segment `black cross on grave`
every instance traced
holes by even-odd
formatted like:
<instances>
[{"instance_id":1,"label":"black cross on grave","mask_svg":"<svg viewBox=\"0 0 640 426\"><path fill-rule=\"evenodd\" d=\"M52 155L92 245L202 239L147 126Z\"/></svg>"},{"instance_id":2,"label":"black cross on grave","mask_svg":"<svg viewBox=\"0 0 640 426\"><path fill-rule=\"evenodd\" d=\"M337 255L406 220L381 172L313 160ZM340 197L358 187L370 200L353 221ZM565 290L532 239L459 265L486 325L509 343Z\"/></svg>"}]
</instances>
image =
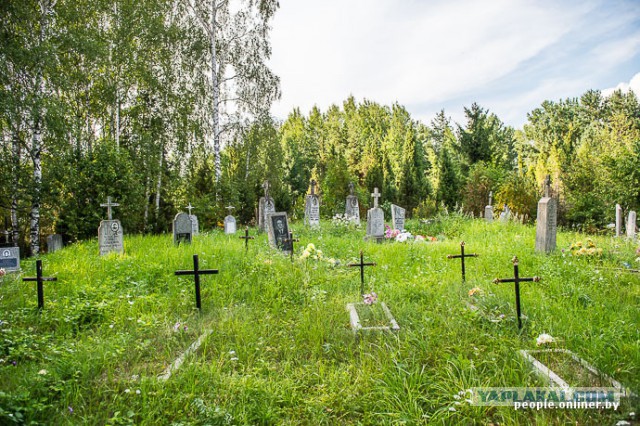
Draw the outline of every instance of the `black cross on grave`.
<instances>
[{"instance_id":1,"label":"black cross on grave","mask_svg":"<svg viewBox=\"0 0 640 426\"><path fill-rule=\"evenodd\" d=\"M293 238L293 233L291 230L289 233L289 238L283 239L283 243L291 243L291 262L293 262L294 258L294 242L299 242L299 239L295 238Z\"/></svg>"},{"instance_id":2,"label":"black cross on grave","mask_svg":"<svg viewBox=\"0 0 640 426\"><path fill-rule=\"evenodd\" d=\"M473 253L475 254L465 254L464 247L465 249L465 243L463 240L460 244L461 250L461 254L459 255L447 255L448 260L449 259L455 259L460 258L461 262L462 282L465 282L465 258L468 257L477 257L480 255Z\"/></svg>"},{"instance_id":3,"label":"black cross on grave","mask_svg":"<svg viewBox=\"0 0 640 426\"><path fill-rule=\"evenodd\" d=\"M536 276L529 278L523 278L519 277L518 262L519 264L518 258L514 256L512 260L514 267L514 278L510 278L506 279L496 278L493 282L497 284L500 283L515 283L516 305L517 314L518 320L518 328L521 329L522 327L521 314L520 291L520 282L538 282L542 279L540 277Z\"/></svg>"},{"instance_id":4,"label":"black cross on grave","mask_svg":"<svg viewBox=\"0 0 640 426\"><path fill-rule=\"evenodd\" d=\"M255 237L253 236L249 236L249 228L247 227L245 227L245 235L243 236L238 237L245 240L245 250L248 251L248 243L250 239L255 239Z\"/></svg>"},{"instance_id":5,"label":"black cross on grave","mask_svg":"<svg viewBox=\"0 0 640 426\"><path fill-rule=\"evenodd\" d=\"M310 195L315 195L315 186L317 185L317 181L314 179L312 179L310 183L311 191Z\"/></svg>"},{"instance_id":6,"label":"black cross on grave","mask_svg":"<svg viewBox=\"0 0 640 426\"><path fill-rule=\"evenodd\" d=\"M57 277L43 277L42 266L42 260L36 260L36 277L27 277L23 278L23 282L30 282L34 281L37 282L37 290L38 306L39 310L43 310L44 306L43 281L57 281Z\"/></svg>"},{"instance_id":7,"label":"black cross on grave","mask_svg":"<svg viewBox=\"0 0 640 426\"><path fill-rule=\"evenodd\" d=\"M198 254L193 254L194 270L179 270L175 272L175 276L186 275L194 275L195 287L196 305L199 310L201 310L200 280L200 275L218 274L219 270L211 269L199 270Z\"/></svg>"},{"instance_id":8,"label":"black cross on grave","mask_svg":"<svg viewBox=\"0 0 640 426\"><path fill-rule=\"evenodd\" d=\"M364 263L363 256L363 252L361 249L360 254L360 263L355 263L349 264L346 266L353 267L359 267L360 269L360 274L361 280L360 291L361 295L364 295L364 267L367 266L376 266L376 263Z\"/></svg>"},{"instance_id":9,"label":"black cross on grave","mask_svg":"<svg viewBox=\"0 0 640 426\"><path fill-rule=\"evenodd\" d=\"M103 203L99 205L102 207L107 207L107 214L108 220L112 220L112 207L116 207L120 205L117 203L113 203L111 198L109 195L107 198L107 203Z\"/></svg>"}]
</instances>

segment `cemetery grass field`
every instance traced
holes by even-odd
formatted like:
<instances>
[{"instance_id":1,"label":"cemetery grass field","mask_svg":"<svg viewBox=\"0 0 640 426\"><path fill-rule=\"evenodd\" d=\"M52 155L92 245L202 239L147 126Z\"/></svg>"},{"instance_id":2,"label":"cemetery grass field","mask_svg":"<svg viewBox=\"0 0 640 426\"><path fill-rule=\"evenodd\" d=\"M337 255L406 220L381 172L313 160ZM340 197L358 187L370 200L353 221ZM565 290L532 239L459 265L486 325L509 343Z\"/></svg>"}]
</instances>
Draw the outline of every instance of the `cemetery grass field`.
<instances>
[{"instance_id":1,"label":"cemetery grass field","mask_svg":"<svg viewBox=\"0 0 640 426\"><path fill-rule=\"evenodd\" d=\"M437 243L364 242L365 230L337 227L325 221L319 229L307 230L300 221L291 224L298 239L295 261L269 247L265 233L252 240L246 253L239 233L230 237L217 230L196 236L192 245L173 246L171 236L125 236L125 255L98 256L97 239L68 246L59 252L42 256L45 276L57 276L58 282L44 282L45 311L38 315L35 282L23 283L20 278L35 275L35 260L22 260L22 274L8 274L0 279L0 424L171 424L175 425L236 424L490 424L511 425L546 424L611 425L640 409L637 400L624 400L619 410L539 410L470 406L465 391L473 387L521 387L546 385L517 353L522 349L537 350L536 337L545 332L557 339L550 347L569 349L635 392L640 392L640 275L608 269L628 263L637 270L636 243L607 236L591 236L602 256L570 256L570 244L587 241L587 235L558 232L558 249L549 256L534 253L535 228L514 223L489 223L453 215L428 225L409 220L407 227L412 233L439 237ZM359 260L359 250L363 250L365 261L378 263L365 269L366 291L374 290L390 309L401 328L397 333L362 333L357 340L350 328L346 303L359 302L360 269L345 266ZM517 331L513 284L493 284L494 277L513 277L512 256L519 257L521 277L541 276L543 281L521 283L524 329ZM219 268L220 274L201 277L202 313L195 309L193 276L174 276L176 269L193 269L192 254L199 254L200 268ZM167 380L157 379L200 335L210 332L201 344ZM479 253L480 257L466 260L466 283L461 282L459 260L446 260L446 254L459 254L462 239L467 253ZM322 260L298 258L309 242L322 252ZM470 311L468 302L480 309Z\"/></svg>"}]
</instances>

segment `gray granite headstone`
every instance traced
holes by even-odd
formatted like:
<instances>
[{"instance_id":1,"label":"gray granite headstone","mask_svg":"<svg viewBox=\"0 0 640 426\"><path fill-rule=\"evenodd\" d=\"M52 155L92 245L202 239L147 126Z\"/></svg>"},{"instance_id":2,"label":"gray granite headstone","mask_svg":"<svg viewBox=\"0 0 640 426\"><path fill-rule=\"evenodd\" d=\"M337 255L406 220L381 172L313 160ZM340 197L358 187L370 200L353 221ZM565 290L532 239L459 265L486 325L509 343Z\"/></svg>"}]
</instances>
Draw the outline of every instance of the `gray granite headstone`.
<instances>
[{"instance_id":1,"label":"gray granite headstone","mask_svg":"<svg viewBox=\"0 0 640 426\"><path fill-rule=\"evenodd\" d=\"M196 208L189 203L187 207L188 213L189 211L189 216L192 222L192 235L199 235L199 222L197 216L192 214L192 209Z\"/></svg>"},{"instance_id":2,"label":"gray granite headstone","mask_svg":"<svg viewBox=\"0 0 640 426\"><path fill-rule=\"evenodd\" d=\"M492 198L493 194L490 190L489 197L489 202L484 211L484 217L487 222L492 222L493 220L493 213Z\"/></svg>"},{"instance_id":3,"label":"gray granite headstone","mask_svg":"<svg viewBox=\"0 0 640 426\"><path fill-rule=\"evenodd\" d=\"M229 214L225 217L224 222L224 226L225 234L235 234L237 229L236 219L231 214L232 210L236 207L234 207L230 205L225 208L229 211Z\"/></svg>"},{"instance_id":4,"label":"gray granite headstone","mask_svg":"<svg viewBox=\"0 0 640 426\"><path fill-rule=\"evenodd\" d=\"M539 252L549 253L556 248L557 216L557 207L556 200L550 196L550 177L545 178L545 196L538 202L537 218L536 233L535 250Z\"/></svg>"},{"instance_id":5,"label":"gray granite headstone","mask_svg":"<svg viewBox=\"0 0 640 426\"><path fill-rule=\"evenodd\" d=\"M291 252L292 248L292 242L290 241L289 226L286 212L275 212L269 214L266 219L269 223L267 229L269 242L273 248L274 247L286 252Z\"/></svg>"},{"instance_id":6,"label":"gray granite headstone","mask_svg":"<svg viewBox=\"0 0 640 426\"><path fill-rule=\"evenodd\" d=\"M398 229L396 230L404 231L405 227L405 216L406 210L399 206L392 204L391 207L392 219L392 223L393 229Z\"/></svg>"},{"instance_id":7,"label":"gray granite headstone","mask_svg":"<svg viewBox=\"0 0 640 426\"><path fill-rule=\"evenodd\" d=\"M350 195L346 197L345 215L347 218L358 225L360 224L360 219L359 204L357 196L354 195L354 185L351 181L350 185L349 183Z\"/></svg>"},{"instance_id":8,"label":"gray granite headstone","mask_svg":"<svg viewBox=\"0 0 640 426\"><path fill-rule=\"evenodd\" d=\"M622 234L623 218L623 214L622 207L618 204L616 204L616 220L615 227L616 237L620 237Z\"/></svg>"},{"instance_id":9,"label":"gray granite headstone","mask_svg":"<svg viewBox=\"0 0 640 426\"><path fill-rule=\"evenodd\" d=\"M507 223L509 221L511 212L510 211L509 207L505 204L503 208L503 210L500 215L500 219L503 223Z\"/></svg>"},{"instance_id":10,"label":"gray granite headstone","mask_svg":"<svg viewBox=\"0 0 640 426\"><path fill-rule=\"evenodd\" d=\"M374 188L374 193L371 194L374 199L374 207L367 211L367 228L366 239L372 239L381 240L384 236L385 229L384 226L384 211L378 207L378 198L382 195L378 192L378 188Z\"/></svg>"},{"instance_id":11,"label":"gray granite headstone","mask_svg":"<svg viewBox=\"0 0 640 426\"><path fill-rule=\"evenodd\" d=\"M173 222L173 234L174 244L187 243L191 243L193 234L193 224L190 215L186 213L182 212L176 215Z\"/></svg>"},{"instance_id":12,"label":"gray granite headstone","mask_svg":"<svg viewBox=\"0 0 640 426\"><path fill-rule=\"evenodd\" d=\"M49 235L47 238L47 249L48 253L53 253L63 248L63 240L61 235L59 234L52 234L54 235Z\"/></svg>"},{"instance_id":13,"label":"gray granite headstone","mask_svg":"<svg viewBox=\"0 0 640 426\"><path fill-rule=\"evenodd\" d=\"M1 268L8 272L20 270L20 252L19 247L2 247L0 250L0 268Z\"/></svg>"},{"instance_id":14,"label":"gray granite headstone","mask_svg":"<svg viewBox=\"0 0 640 426\"><path fill-rule=\"evenodd\" d=\"M268 215L276 212L274 199L269 195L269 182L265 180L263 187L265 191L264 196L260 198L259 202L258 217L258 224L259 230L264 231L268 231L268 224L267 217Z\"/></svg>"},{"instance_id":15,"label":"gray granite headstone","mask_svg":"<svg viewBox=\"0 0 640 426\"><path fill-rule=\"evenodd\" d=\"M305 212L304 223L310 226L315 226L319 225L320 215L319 211L320 205L319 198L317 194L315 194L315 185L318 183L313 179L310 184L311 188L311 193L306 196L305 208Z\"/></svg>"},{"instance_id":16,"label":"gray granite headstone","mask_svg":"<svg viewBox=\"0 0 640 426\"><path fill-rule=\"evenodd\" d=\"M113 252L120 253L124 253L123 238L123 230L120 221L111 219L113 220L105 220L101 221L98 229L99 249L101 256Z\"/></svg>"},{"instance_id":17,"label":"gray granite headstone","mask_svg":"<svg viewBox=\"0 0 640 426\"><path fill-rule=\"evenodd\" d=\"M627 237L632 239L635 238L636 234L636 229L637 215L635 211L630 211L628 215L626 227L626 233Z\"/></svg>"}]
</instances>

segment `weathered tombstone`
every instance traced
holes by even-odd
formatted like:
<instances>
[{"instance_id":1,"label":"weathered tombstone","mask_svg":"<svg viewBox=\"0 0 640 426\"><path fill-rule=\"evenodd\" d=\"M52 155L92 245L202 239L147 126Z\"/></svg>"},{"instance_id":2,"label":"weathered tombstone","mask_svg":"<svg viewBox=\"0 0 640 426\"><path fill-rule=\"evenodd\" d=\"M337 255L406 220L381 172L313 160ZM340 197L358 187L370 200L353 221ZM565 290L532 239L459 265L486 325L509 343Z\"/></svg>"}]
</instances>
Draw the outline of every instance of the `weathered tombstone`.
<instances>
[{"instance_id":1,"label":"weathered tombstone","mask_svg":"<svg viewBox=\"0 0 640 426\"><path fill-rule=\"evenodd\" d=\"M493 194L490 190L489 197L489 202L484 211L484 217L487 222L492 222L493 220L493 213L492 198Z\"/></svg>"},{"instance_id":2,"label":"weathered tombstone","mask_svg":"<svg viewBox=\"0 0 640 426\"><path fill-rule=\"evenodd\" d=\"M20 252L19 247L2 247L0 250L0 268L4 269L7 272L16 271L20 271Z\"/></svg>"},{"instance_id":3,"label":"weathered tombstone","mask_svg":"<svg viewBox=\"0 0 640 426\"><path fill-rule=\"evenodd\" d=\"M374 192L371 194L374 199L374 207L367 211L367 228L366 239L375 239L380 242L384 237L384 211L378 207L378 198L382 195L378 192L378 188L374 188Z\"/></svg>"},{"instance_id":4,"label":"weathered tombstone","mask_svg":"<svg viewBox=\"0 0 640 426\"><path fill-rule=\"evenodd\" d=\"M392 223L393 229L398 229L396 230L404 231L405 227L405 216L406 210L399 206L392 204L391 207L392 219Z\"/></svg>"},{"instance_id":5,"label":"weathered tombstone","mask_svg":"<svg viewBox=\"0 0 640 426\"><path fill-rule=\"evenodd\" d=\"M536 235L535 250L539 252L549 253L556 248L557 209L556 200L550 196L550 176L545 177L545 193L543 198L539 201L538 205L537 216Z\"/></svg>"},{"instance_id":6,"label":"weathered tombstone","mask_svg":"<svg viewBox=\"0 0 640 426\"><path fill-rule=\"evenodd\" d=\"M270 214L275 213L275 204L273 198L270 197L269 192L269 182L265 180L263 187L265 191L264 196L260 198L259 203L258 224L259 230L268 232L268 225L267 216Z\"/></svg>"},{"instance_id":7,"label":"weathered tombstone","mask_svg":"<svg viewBox=\"0 0 640 426\"><path fill-rule=\"evenodd\" d=\"M350 220L358 225L360 224L359 204L357 196L354 195L354 185L351 181L349 184L350 195L346 199L345 216Z\"/></svg>"},{"instance_id":8,"label":"weathered tombstone","mask_svg":"<svg viewBox=\"0 0 640 426\"><path fill-rule=\"evenodd\" d=\"M229 214L225 217L224 222L224 226L225 234L235 234L236 232L236 219L231 215L231 211L235 208L232 206L227 206L226 209L229 210Z\"/></svg>"},{"instance_id":9,"label":"weathered tombstone","mask_svg":"<svg viewBox=\"0 0 640 426\"><path fill-rule=\"evenodd\" d=\"M632 239L635 238L636 233L636 229L637 215L635 211L630 211L628 215L626 227L626 233L627 237Z\"/></svg>"},{"instance_id":10,"label":"weathered tombstone","mask_svg":"<svg viewBox=\"0 0 640 426\"><path fill-rule=\"evenodd\" d=\"M503 223L507 223L509 221L510 217L510 210L507 204L505 202L503 209L503 210L500 215L500 219Z\"/></svg>"},{"instance_id":11,"label":"weathered tombstone","mask_svg":"<svg viewBox=\"0 0 640 426\"><path fill-rule=\"evenodd\" d=\"M269 243L274 247L288 253L292 251L292 242L290 239L289 226L286 212L276 212L268 215L266 219L269 223L267 229Z\"/></svg>"},{"instance_id":12,"label":"weathered tombstone","mask_svg":"<svg viewBox=\"0 0 640 426\"><path fill-rule=\"evenodd\" d=\"M120 205L111 201L111 197L107 197L107 203L100 205L103 207L107 207L107 220L101 220L98 231L99 249L101 256L113 252L120 253L124 253L123 236L123 230L120 221L112 219L112 208Z\"/></svg>"},{"instance_id":13,"label":"weathered tombstone","mask_svg":"<svg viewBox=\"0 0 640 426\"><path fill-rule=\"evenodd\" d=\"M47 249L48 253L53 253L63 248L63 240L61 235L59 234L52 234L54 235L49 235L47 238Z\"/></svg>"},{"instance_id":14,"label":"weathered tombstone","mask_svg":"<svg viewBox=\"0 0 640 426\"><path fill-rule=\"evenodd\" d=\"M311 193L306 196L305 209L305 216L304 220L305 224L311 226L315 226L319 225L320 216L319 211L319 198L317 194L315 194L315 185L318 183L313 179L310 184L311 188Z\"/></svg>"},{"instance_id":15,"label":"weathered tombstone","mask_svg":"<svg viewBox=\"0 0 640 426\"><path fill-rule=\"evenodd\" d=\"M192 223L192 235L199 235L199 222L197 216L192 214L192 209L196 208L192 206L191 206L190 202L187 208L189 212L189 218L191 219Z\"/></svg>"},{"instance_id":16,"label":"weathered tombstone","mask_svg":"<svg viewBox=\"0 0 640 426\"><path fill-rule=\"evenodd\" d=\"M623 215L622 207L618 204L616 204L616 228L615 226L616 237L620 237L622 235Z\"/></svg>"},{"instance_id":17,"label":"weathered tombstone","mask_svg":"<svg viewBox=\"0 0 640 426\"><path fill-rule=\"evenodd\" d=\"M193 224L190 215L183 212L179 212L175 217L173 223L173 234L174 244L187 243L191 243L193 234Z\"/></svg>"}]
</instances>

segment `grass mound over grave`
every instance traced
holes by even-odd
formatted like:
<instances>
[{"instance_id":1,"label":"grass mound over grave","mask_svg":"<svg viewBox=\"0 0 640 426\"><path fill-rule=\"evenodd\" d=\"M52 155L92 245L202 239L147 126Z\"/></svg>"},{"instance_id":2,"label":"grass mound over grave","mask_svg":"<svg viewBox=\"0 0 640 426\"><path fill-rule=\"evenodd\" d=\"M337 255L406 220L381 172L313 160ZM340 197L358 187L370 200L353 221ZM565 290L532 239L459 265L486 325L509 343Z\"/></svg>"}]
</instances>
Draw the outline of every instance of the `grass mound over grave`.
<instances>
[{"instance_id":1,"label":"grass mound over grave","mask_svg":"<svg viewBox=\"0 0 640 426\"><path fill-rule=\"evenodd\" d=\"M43 257L45 275L59 277L57 282L45 283L45 310L38 315L35 283L22 283L14 273L0 279L0 423L85 424L392 424L612 424L639 408L627 405L618 411L576 410L516 411L508 407L476 407L465 403L464 390L474 387L520 387L545 385L516 351L536 348L536 337L547 332L556 338L555 347L569 349L637 393L640 389L640 275L605 269L635 262L635 245L623 239L590 237L604 253L598 256L571 256L569 247L587 236L571 233L558 233L558 250L548 257L533 253L535 229L513 223L491 223L454 216L428 225L410 221L408 227L415 233L439 237L437 242L375 244L363 241L364 229L335 228L326 222L313 231L296 222L296 261L269 248L265 234L250 242L248 254L241 239L213 231L196 236L192 245L173 246L170 236L126 236L124 255L98 256L97 240L80 243ZM357 340L350 329L346 304L359 302L359 268L347 268L347 263L358 262L361 248L366 260L378 264L365 270L367 292L374 290L390 309L401 328L397 333L364 334ZM521 284L523 313L527 316L521 333L516 326L513 285L491 283L494 278L511 276L513 255L518 255L522 275L540 275L542 282ZM202 277L202 313L195 309L192 277L174 277L174 270L193 268L192 254L199 254L200 268L220 269L220 274ZM195 354L187 356L183 366L164 382L156 378L206 331L212 331ZM463 239L467 250L481 255L466 262L466 283L461 282L459 261L447 260L445 255L458 253ZM22 277L34 275L34 260L25 260ZM315 245L315 254L298 259L310 242ZM469 310L466 302L474 303L478 310Z\"/></svg>"}]
</instances>

